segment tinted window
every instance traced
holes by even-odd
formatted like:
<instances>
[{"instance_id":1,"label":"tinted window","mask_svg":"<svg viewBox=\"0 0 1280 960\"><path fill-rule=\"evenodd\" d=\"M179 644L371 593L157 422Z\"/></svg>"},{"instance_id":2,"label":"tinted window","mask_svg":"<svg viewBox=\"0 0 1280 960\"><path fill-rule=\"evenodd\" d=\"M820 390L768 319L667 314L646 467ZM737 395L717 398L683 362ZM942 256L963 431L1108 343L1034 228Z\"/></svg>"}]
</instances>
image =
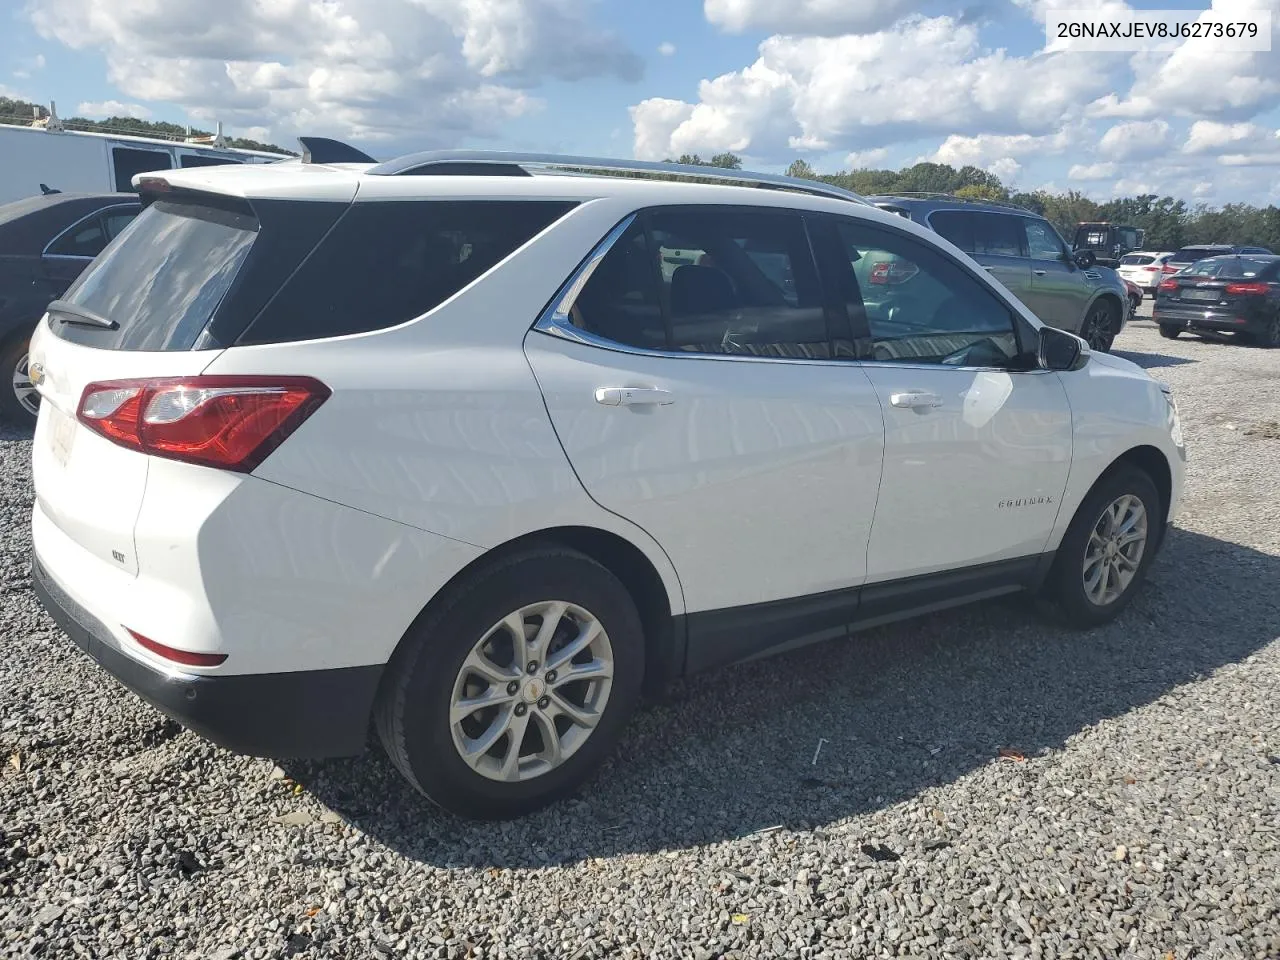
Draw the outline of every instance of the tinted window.
<instances>
[{"instance_id":1,"label":"tinted window","mask_svg":"<svg viewBox=\"0 0 1280 960\"><path fill-rule=\"evenodd\" d=\"M92 258L102 251L109 239L104 227L102 217L96 214L75 225L55 240L46 251L48 255Z\"/></svg>"},{"instance_id":2,"label":"tinted window","mask_svg":"<svg viewBox=\"0 0 1280 960\"><path fill-rule=\"evenodd\" d=\"M1002 366L1019 353L1011 310L984 285L961 266L915 238L857 221L841 221L837 229L843 262L848 262L850 274L841 281L857 336L870 336L869 359L989 366Z\"/></svg>"},{"instance_id":3,"label":"tinted window","mask_svg":"<svg viewBox=\"0 0 1280 960\"><path fill-rule=\"evenodd\" d=\"M113 162L115 173L115 191L120 192L133 192L132 178L137 174L170 169L172 165L171 155L167 152L116 147L112 149Z\"/></svg>"},{"instance_id":4,"label":"tinted window","mask_svg":"<svg viewBox=\"0 0 1280 960\"><path fill-rule=\"evenodd\" d=\"M1173 261L1182 263L1193 262L1200 260L1206 257L1220 255L1229 251L1222 248L1198 247L1187 247L1180 250L1171 258Z\"/></svg>"},{"instance_id":5,"label":"tinted window","mask_svg":"<svg viewBox=\"0 0 1280 960\"><path fill-rule=\"evenodd\" d=\"M601 262L576 300L570 316L573 323L602 337L632 346L685 352L797 358L828 358L831 352L821 292L801 216L787 212L694 208L654 211L639 219Z\"/></svg>"},{"instance_id":6,"label":"tinted window","mask_svg":"<svg viewBox=\"0 0 1280 960\"><path fill-rule=\"evenodd\" d=\"M70 288L63 298L118 323L118 330L54 321L55 332L64 339L100 347L136 350L188 350L227 291L257 235L257 222L247 208L224 208L171 200L157 200L137 217Z\"/></svg>"},{"instance_id":7,"label":"tinted window","mask_svg":"<svg viewBox=\"0 0 1280 960\"><path fill-rule=\"evenodd\" d=\"M181 168L192 168L233 164L239 164L241 161L234 159L214 156L192 155L182 155L179 160Z\"/></svg>"},{"instance_id":8,"label":"tinted window","mask_svg":"<svg viewBox=\"0 0 1280 960\"><path fill-rule=\"evenodd\" d=\"M341 336L389 327L423 315L469 284L571 208L572 203L533 201L399 201L354 203L237 342L262 343Z\"/></svg>"},{"instance_id":9,"label":"tinted window","mask_svg":"<svg viewBox=\"0 0 1280 960\"><path fill-rule=\"evenodd\" d=\"M970 211L941 210L930 215L929 224L938 233L966 252L973 255L1022 256L1019 218L1004 214Z\"/></svg>"},{"instance_id":10,"label":"tinted window","mask_svg":"<svg viewBox=\"0 0 1280 960\"><path fill-rule=\"evenodd\" d=\"M1061 239L1051 225L1047 221L1023 217L1021 219L1024 227L1028 251L1031 258L1043 260L1055 260L1064 258L1066 253L1065 247Z\"/></svg>"},{"instance_id":11,"label":"tinted window","mask_svg":"<svg viewBox=\"0 0 1280 960\"><path fill-rule=\"evenodd\" d=\"M1122 257L1119 262L1122 265L1145 265L1153 263L1155 259L1154 257L1145 255L1130 254Z\"/></svg>"},{"instance_id":12,"label":"tinted window","mask_svg":"<svg viewBox=\"0 0 1280 960\"><path fill-rule=\"evenodd\" d=\"M121 233L125 227L134 220L140 211L136 207L127 210L115 211L109 211L103 214L103 223L108 241L113 239Z\"/></svg>"},{"instance_id":13,"label":"tinted window","mask_svg":"<svg viewBox=\"0 0 1280 960\"><path fill-rule=\"evenodd\" d=\"M970 254L974 253L973 216L965 211L948 211L944 210L935 212L929 216L929 224L932 229L962 250Z\"/></svg>"}]
</instances>

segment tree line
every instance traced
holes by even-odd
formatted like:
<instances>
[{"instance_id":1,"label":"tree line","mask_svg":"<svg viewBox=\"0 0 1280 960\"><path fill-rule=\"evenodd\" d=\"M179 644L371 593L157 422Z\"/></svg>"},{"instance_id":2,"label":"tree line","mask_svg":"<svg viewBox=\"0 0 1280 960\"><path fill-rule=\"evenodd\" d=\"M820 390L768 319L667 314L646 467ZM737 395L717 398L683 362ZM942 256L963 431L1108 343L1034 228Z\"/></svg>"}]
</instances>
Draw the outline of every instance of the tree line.
<instances>
[{"instance_id":1,"label":"tree line","mask_svg":"<svg viewBox=\"0 0 1280 960\"><path fill-rule=\"evenodd\" d=\"M1204 204L1189 205L1176 197L1145 194L1100 203L1075 190L1062 193L1010 191L994 174L971 165L956 168L946 164L922 162L900 170L864 169L819 175L805 160L797 159L786 171L790 176L821 181L867 196L922 192L952 194L963 197L1009 202L1046 217L1068 241L1073 238L1078 223L1102 220L1144 229L1146 248L1173 251L1190 244L1218 242L1262 246L1280 253L1280 207L1232 203L1217 209ZM680 156L678 162L741 170L741 158L729 152L704 160L696 154Z\"/></svg>"},{"instance_id":2,"label":"tree line","mask_svg":"<svg viewBox=\"0 0 1280 960\"><path fill-rule=\"evenodd\" d=\"M168 122L142 120L131 117L112 116L100 121L79 117L61 119L66 130L148 137L180 142L189 137L210 137L213 133ZM28 125L35 119L46 119L50 112L43 106L21 100L0 96L0 124ZM296 151L246 138L226 137L227 145L235 148L296 155Z\"/></svg>"}]
</instances>

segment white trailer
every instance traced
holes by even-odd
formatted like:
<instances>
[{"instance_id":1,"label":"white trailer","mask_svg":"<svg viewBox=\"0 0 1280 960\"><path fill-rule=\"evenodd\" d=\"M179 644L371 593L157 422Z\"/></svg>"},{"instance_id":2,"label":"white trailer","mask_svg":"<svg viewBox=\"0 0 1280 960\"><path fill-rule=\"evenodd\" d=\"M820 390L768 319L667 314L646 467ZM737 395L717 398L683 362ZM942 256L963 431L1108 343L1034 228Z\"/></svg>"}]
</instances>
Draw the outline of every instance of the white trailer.
<instances>
[{"instance_id":1,"label":"white trailer","mask_svg":"<svg viewBox=\"0 0 1280 960\"><path fill-rule=\"evenodd\" d=\"M187 141L177 142L154 138L65 130L55 116L37 126L0 125L0 205L50 191L96 193L133 191L131 181L135 174L172 169L235 163L263 163L291 159L287 155L239 149Z\"/></svg>"}]
</instances>

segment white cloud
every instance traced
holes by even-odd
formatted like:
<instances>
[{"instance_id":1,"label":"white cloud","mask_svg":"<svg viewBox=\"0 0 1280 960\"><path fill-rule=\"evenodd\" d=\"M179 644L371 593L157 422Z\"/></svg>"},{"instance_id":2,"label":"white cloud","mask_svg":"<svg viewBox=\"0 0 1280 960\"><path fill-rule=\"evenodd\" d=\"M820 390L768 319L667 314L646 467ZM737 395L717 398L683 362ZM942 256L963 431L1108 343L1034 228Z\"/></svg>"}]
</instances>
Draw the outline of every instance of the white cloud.
<instances>
[{"instance_id":1,"label":"white cloud","mask_svg":"<svg viewBox=\"0 0 1280 960\"><path fill-rule=\"evenodd\" d=\"M1004 157L994 161L988 165L987 169L1001 180L1003 184L1010 185L1015 181L1022 169L1022 165L1010 157Z\"/></svg>"},{"instance_id":2,"label":"white cloud","mask_svg":"<svg viewBox=\"0 0 1280 960\"><path fill-rule=\"evenodd\" d=\"M1060 153L1077 142L1071 131L1064 129L1049 135L1037 136L1026 134L997 135L993 134L980 134L973 136L952 135L947 137L935 153L929 158L934 162L960 167L967 165L989 168L996 163L1016 158Z\"/></svg>"},{"instance_id":3,"label":"white cloud","mask_svg":"<svg viewBox=\"0 0 1280 960\"><path fill-rule=\"evenodd\" d=\"M269 130L276 140L302 132L372 139L411 139L421 145L455 145L462 137L489 135L505 119L537 109L539 102L529 91L541 82L611 75L627 80L639 78L643 61L617 37L589 22L592 0L271 0L222 0L214 17L203 0L170 0L163 4L141 0L41 0L26 9L40 36L105 54L109 80L130 97L179 104L196 120L222 119L231 133L251 127Z\"/></svg>"},{"instance_id":4,"label":"white cloud","mask_svg":"<svg viewBox=\"0 0 1280 960\"><path fill-rule=\"evenodd\" d=\"M1115 125L1106 131L1099 142L1098 149L1102 155L1113 160L1134 160L1157 156L1167 151L1170 137L1170 125L1164 120L1136 121Z\"/></svg>"},{"instance_id":5,"label":"white cloud","mask_svg":"<svg viewBox=\"0 0 1280 960\"><path fill-rule=\"evenodd\" d=\"M104 118L112 116L125 116L137 119L146 119L151 115L151 111L139 104L124 103L117 100L97 101L90 101L80 102L76 109L77 115L92 118Z\"/></svg>"},{"instance_id":6,"label":"white cloud","mask_svg":"<svg viewBox=\"0 0 1280 960\"><path fill-rule=\"evenodd\" d=\"M1097 181L1115 179L1119 167L1113 162L1100 162L1086 165L1076 164L1071 166L1067 175L1070 180Z\"/></svg>"},{"instance_id":7,"label":"white cloud","mask_svg":"<svg viewBox=\"0 0 1280 960\"><path fill-rule=\"evenodd\" d=\"M856 151L849 153L845 160L846 167L852 170L877 168L885 162L889 152L886 148L874 148L863 151Z\"/></svg>"},{"instance_id":8,"label":"white cloud","mask_svg":"<svg viewBox=\"0 0 1280 960\"><path fill-rule=\"evenodd\" d=\"M1182 152L1188 154L1200 154L1219 153L1226 147L1259 142L1271 135L1270 131L1254 123L1227 124L1211 121L1197 121L1191 125Z\"/></svg>"},{"instance_id":9,"label":"white cloud","mask_svg":"<svg viewBox=\"0 0 1280 960\"><path fill-rule=\"evenodd\" d=\"M666 100L644 101L632 109L637 153L640 157L723 150L748 151L763 156L781 155L785 149L865 149L929 135L989 133L1040 136L1056 131L1086 104L1115 86L1116 60L1105 54L1044 54L1021 58L983 50L976 26L947 17L913 17L879 33L830 37L772 36L760 45L758 58L745 68L700 83L697 103Z\"/></svg>"},{"instance_id":10,"label":"white cloud","mask_svg":"<svg viewBox=\"0 0 1280 960\"><path fill-rule=\"evenodd\" d=\"M663 41L657 48L659 54L665 57L669 57L675 54L677 49L675 45L668 41Z\"/></svg>"},{"instance_id":11,"label":"white cloud","mask_svg":"<svg viewBox=\"0 0 1280 960\"><path fill-rule=\"evenodd\" d=\"M758 30L798 35L832 36L842 34L868 32L893 23L910 13L922 10L927 4L922 0L704 0L704 13L708 21L730 32Z\"/></svg>"}]
</instances>

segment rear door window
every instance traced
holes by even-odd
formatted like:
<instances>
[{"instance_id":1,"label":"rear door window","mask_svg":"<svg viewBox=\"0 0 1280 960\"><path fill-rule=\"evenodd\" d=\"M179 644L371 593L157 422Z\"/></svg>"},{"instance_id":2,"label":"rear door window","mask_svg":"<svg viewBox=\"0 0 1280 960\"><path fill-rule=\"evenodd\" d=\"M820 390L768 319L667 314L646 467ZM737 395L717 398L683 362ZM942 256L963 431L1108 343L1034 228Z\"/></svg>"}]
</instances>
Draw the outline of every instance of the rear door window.
<instances>
[{"instance_id":1,"label":"rear door window","mask_svg":"<svg viewBox=\"0 0 1280 960\"><path fill-rule=\"evenodd\" d=\"M167 151L149 150L115 147L112 152L115 188L116 192L133 192L132 179L137 174L170 169L172 165L172 157Z\"/></svg>"},{"instance_id":2,"label":"rear door window","mask_svg":"<svg viewBox=\"0 0 1280 960\"><path fill-rule=\"evenodd\" d=\"M575 206L562 201L424 201L371 201L352 205L237 342L242 345L325 338L387 328L421 316L451 297Z\"/></svg>"},{"instance_id":3,"label":"rear door window","mask_svg":"<svg viewBox=\"0 0 1280 960\"><path fill-rule=\"evenodd\" d=\"M1022 241L1019 223L1020 218L1002 214L990 213L973 213L974 253L980 255L993 255L1013 257L1022 256Z\"/></svg>"},{"instance_id":4,"label":"rear door window","mask_svg":"<svg viewBox=\"0 0 1280 960\"><path fill-rule=\"evenodd\" d=\"M165 351L190 349L233 281L257 236L258 222L246 205L221 205L165 199L153 202L81 276L62 298L116 324L115 329L67 320L61 313L50 316L55 334L68 341L109 349Z\"/></svg>"},{"instance_id":5,"label":"rear door window","mask_svg":"<svg viewBox=\"0 0 1280 960\"><path fill-rule=\"evenodd\" d=\"M92 258L98 255L110 240L101 214L95 214L74 225L54 240L45 252L49 256L84 258Z\"/></svg>"}]
</instances>

